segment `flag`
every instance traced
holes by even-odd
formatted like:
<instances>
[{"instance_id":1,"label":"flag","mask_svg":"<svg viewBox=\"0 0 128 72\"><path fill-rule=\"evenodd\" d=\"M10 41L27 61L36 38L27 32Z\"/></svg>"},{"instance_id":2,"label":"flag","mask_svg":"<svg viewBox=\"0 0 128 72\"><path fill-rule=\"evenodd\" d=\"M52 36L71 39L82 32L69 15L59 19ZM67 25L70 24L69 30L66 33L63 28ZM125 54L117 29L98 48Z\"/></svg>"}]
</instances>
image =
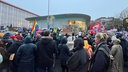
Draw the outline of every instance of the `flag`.
<instances>
[{"instance_id":1,"label":"flag","mask_svg":"<svg viewBox=\"0 0 128 72\"><path fill-rule=\"evenodd\" d=\"M90 32L91 34L95 34L100 31L101 25L101 24L102 23L99 22L95 23L95 24L90 26Z\"/></svg>"},{"instance_id":2,"label":"flag","mask_svg":"<svg viewBox=\"0 0 128 72\"><path fill-rule=\"evenodd\" d=\"M34 22L31 33L32 34L35 36L36 34L36 30L40 29L39 28L38 24L36 20L34 20Z\"/></svg>"}]
</instances>

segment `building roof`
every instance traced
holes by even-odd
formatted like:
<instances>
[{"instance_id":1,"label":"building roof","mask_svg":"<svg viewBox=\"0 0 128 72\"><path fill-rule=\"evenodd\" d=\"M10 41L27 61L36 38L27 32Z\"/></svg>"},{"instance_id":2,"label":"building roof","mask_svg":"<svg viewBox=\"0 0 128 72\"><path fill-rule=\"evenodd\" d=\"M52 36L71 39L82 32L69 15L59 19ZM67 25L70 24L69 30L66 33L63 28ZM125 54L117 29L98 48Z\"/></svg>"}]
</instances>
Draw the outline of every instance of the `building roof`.
<instances>
[{"instance_id":1,"label":"building roof","mask_svg":"<svg viewBox=\"0 0 128 72\"><path fill-rule=\"evenodd\" d=\"M0 2L8 5L16 8L29 13L34 15L38 16L40 16L36 14L26 10L16 6L11 4L4 1L0 0Z\"/></svg>"},{"instance_id":2,"label":"building roof","mask_svg":"<svg viewBox=\"0 0 128 72\"><path fill-rule=\"evenodd\" d=\"M89 15L83 14L74 13L71 13L67 14L63 14L51 15L49 16L54 16L56 18L72 18L70 17L77 18L84 18L88 20L90 20L91 17ZM46 20L48 16L49 15L45 16L41 16L37 17L26 18L26 20L30 20L41 19L45 19Z\"/></svg>"}]
</instances>

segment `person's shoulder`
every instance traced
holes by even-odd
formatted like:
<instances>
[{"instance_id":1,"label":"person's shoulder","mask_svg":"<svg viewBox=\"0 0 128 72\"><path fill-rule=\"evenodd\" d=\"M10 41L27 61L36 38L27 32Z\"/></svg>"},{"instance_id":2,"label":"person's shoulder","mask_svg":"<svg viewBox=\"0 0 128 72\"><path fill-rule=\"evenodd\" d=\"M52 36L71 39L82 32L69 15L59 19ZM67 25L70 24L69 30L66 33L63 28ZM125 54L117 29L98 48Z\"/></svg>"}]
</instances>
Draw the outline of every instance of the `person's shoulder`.
<instances>
[{"instance_id":1,"label":"person's shoulder","mask_svg":"<svg viewBox=\"0 0 128 72\"><path fill-rule=\"evenodd\" d=\"M33 43L29 43L31 44L30 45L35 46L37 45Z\"/></svg>"},{"instance_id":2,"label":"person's shoulder","mask_svg":"<svg viewBox=\"0 0 128 72\"><path fill-rule=\"evenodd\" d=\"M103 43L99 48L99 49L102 48L108 51L110 51L110 50L106 43Z\"/></svg>"}]
</instances>

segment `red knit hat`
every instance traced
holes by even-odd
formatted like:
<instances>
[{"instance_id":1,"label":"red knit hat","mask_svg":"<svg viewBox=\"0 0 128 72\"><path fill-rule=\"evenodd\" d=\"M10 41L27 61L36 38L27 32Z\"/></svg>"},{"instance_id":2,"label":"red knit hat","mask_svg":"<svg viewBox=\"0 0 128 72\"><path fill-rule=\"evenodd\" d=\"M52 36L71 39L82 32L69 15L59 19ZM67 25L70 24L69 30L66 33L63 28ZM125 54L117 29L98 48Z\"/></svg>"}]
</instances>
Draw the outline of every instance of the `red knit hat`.
<instances>
[{"instance_id":1,"label":"red knit hat","mask_svg":"<svg viewBox=\"0 0 128 72\"><path fill-rule=\"evenodd\" d=\"M14 36L19 40L22 40L22 37L19 35Z\"/></svg>"}]
</instances>

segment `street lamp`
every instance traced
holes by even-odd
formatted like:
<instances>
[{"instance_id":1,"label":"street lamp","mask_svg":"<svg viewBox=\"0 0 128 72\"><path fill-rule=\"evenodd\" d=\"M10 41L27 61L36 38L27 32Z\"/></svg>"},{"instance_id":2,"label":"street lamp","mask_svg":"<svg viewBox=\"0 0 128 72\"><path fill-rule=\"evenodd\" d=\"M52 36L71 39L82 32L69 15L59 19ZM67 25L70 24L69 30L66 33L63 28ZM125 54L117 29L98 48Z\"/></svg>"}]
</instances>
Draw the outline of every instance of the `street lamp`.
<instances>
[{"instance_id":1,"label":"street lamp","mask_svg":"<svg viewBox=\"0 0 128 72\"><path fill-rule=\"evenodd\" d=\"M48 30L50 27L50 18L49 14L50 10L50 0L48 0L48 15L47 19L48 25Z\"/></svg>"},{"instance_id":2,"label":"street lamp","mask_svg":"<svg viewBox=\"0 0 128 72\"><path fill-rule=\"evenodd\" d=\"M49 18L49 14L50 4L50 0L48 0L48 16Z\"/></svg>"}]
</instances>

